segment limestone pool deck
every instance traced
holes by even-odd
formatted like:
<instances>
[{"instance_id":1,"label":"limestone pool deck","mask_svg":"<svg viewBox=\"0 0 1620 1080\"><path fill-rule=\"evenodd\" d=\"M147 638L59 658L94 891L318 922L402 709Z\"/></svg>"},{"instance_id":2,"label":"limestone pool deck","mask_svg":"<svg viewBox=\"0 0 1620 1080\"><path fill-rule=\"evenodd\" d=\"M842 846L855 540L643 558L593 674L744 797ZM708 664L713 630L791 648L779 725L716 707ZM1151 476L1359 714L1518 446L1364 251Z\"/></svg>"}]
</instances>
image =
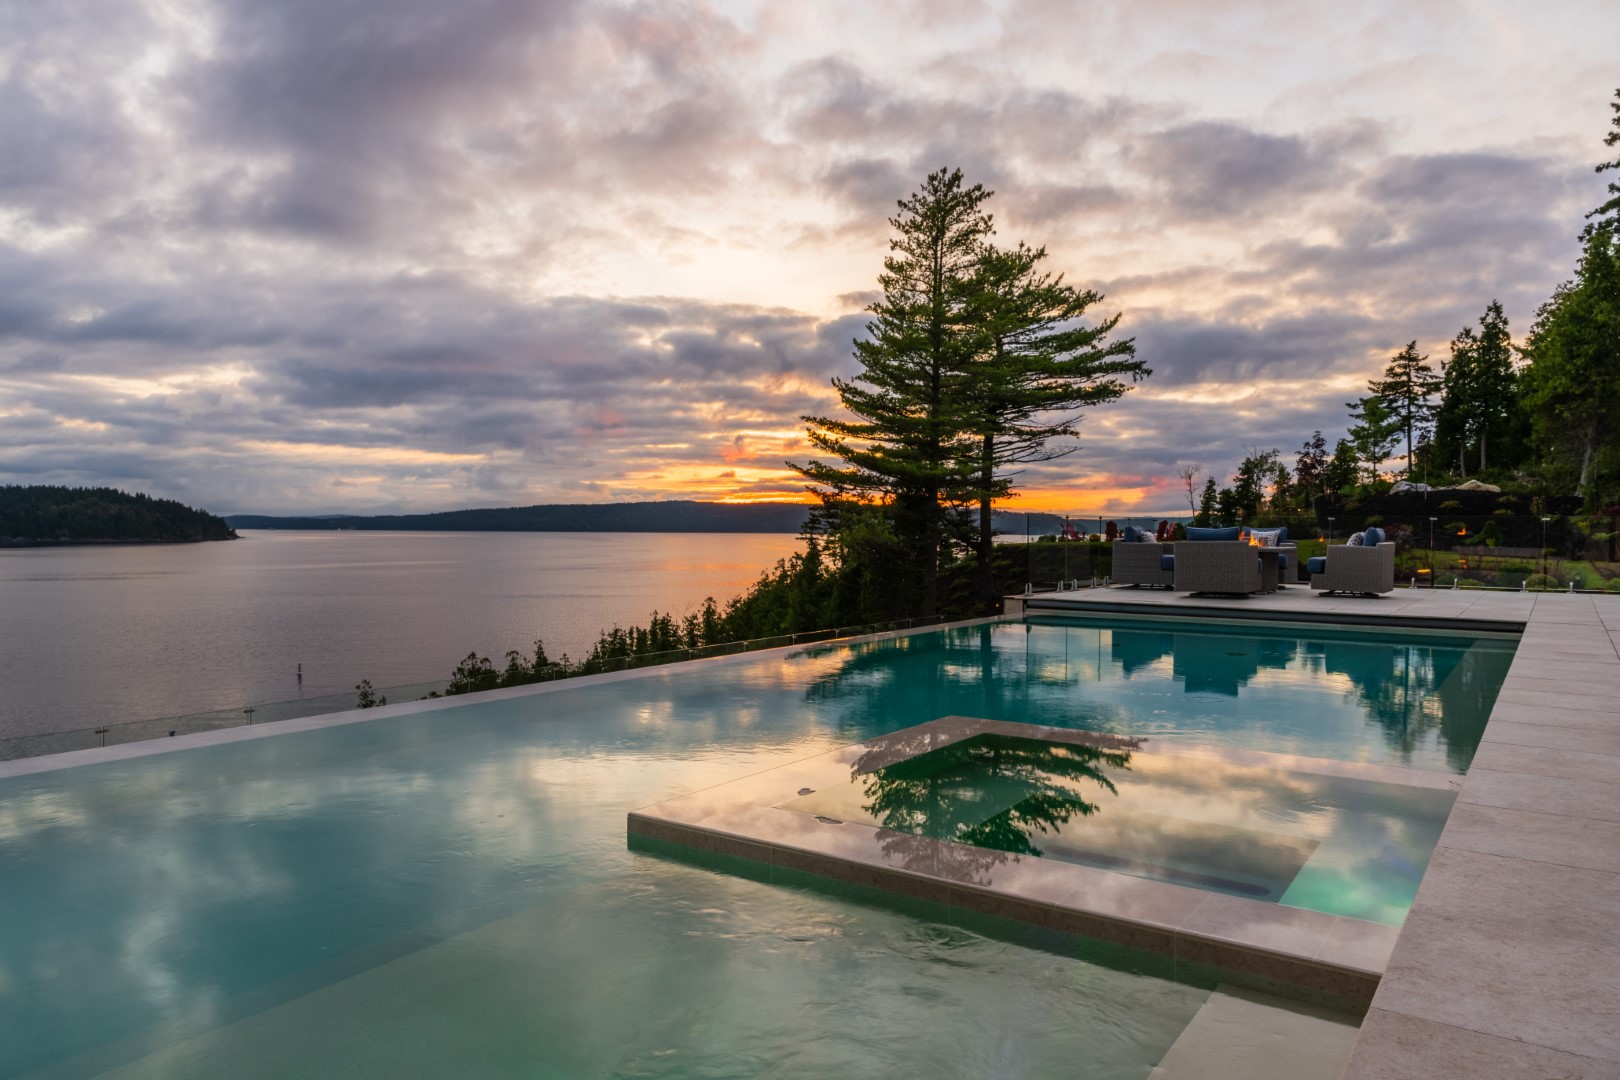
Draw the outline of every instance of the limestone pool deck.
<instances>
[{"instance_id":1,"label":"limestone pool deck","mask_svg":"<svg viewBox=\"0 0 1620 1080\"><path fill-rule=\"evenodd\" d=\"M1330 597L1292 584L1278 593L1242 598L1197 598L1164 590L1115 587L1010 598L1009 613L1095 612L1403 623L1470 629L1522 625L1523 636L1495 708L1356 1041L1344 1080L1500 1078L1620 1079L1620 596L1404 588L1379 598Z\"/></svg>"}]
</instances>

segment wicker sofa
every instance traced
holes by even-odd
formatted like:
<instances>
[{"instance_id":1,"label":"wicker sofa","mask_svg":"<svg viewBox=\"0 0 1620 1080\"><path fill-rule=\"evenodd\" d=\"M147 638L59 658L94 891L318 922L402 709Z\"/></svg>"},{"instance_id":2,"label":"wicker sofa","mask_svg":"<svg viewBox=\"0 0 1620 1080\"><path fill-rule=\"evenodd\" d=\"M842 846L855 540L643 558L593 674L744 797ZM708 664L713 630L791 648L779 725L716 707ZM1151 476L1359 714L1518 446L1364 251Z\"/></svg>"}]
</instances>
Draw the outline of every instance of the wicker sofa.
<instances>
[{"instance_id":1,"label":"wicker sofa","mask_svg":"<svg viewBox=\"0 0 1620 1080\"><path fill-rule=\"evenodd\" d=\"M1122 585L1170 588L1173 584L1173 570L1165 564L1165 556L1171 552L1171 545L1154 542L1138 542L1119 540L1112 545L1112 569L1110 575L1112 583Z\"/></svg>"},{"instance_id":2,"label":"wicker sofa","mask_svg":"<svg viewBox=\"0 0 1620 1080\"><path fill-rule=\"evenodd\" d=\"M1344 593L1375 595L1392 592L1395 586L1394 565L1395 543L1382 542L1368 546L1337 545L1329 548L1326 555L1308 560L1312 590L1330 593Z\"/></svg>"},{"instance_id":3,"label":"wicker sofa","mask_svg":"<svg viewBox=\"0 0 1620 1080\"><path fill-rule=\"evenodd\" d=\"M1262 578L1259 559L1253 547L1243 540L1196 540L1176 543L1174 549L1173 589L1180 592L1199 593L1249 594L1262 590Z\"/></svg>"}]
</instances>

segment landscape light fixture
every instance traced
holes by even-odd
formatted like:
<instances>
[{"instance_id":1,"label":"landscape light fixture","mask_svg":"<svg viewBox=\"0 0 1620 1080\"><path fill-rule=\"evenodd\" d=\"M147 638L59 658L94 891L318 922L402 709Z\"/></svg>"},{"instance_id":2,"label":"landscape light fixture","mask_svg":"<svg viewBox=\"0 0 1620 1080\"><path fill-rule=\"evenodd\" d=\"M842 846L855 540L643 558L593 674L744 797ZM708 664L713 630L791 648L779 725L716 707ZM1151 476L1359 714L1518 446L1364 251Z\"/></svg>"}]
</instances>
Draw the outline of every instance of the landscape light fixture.
<instances>
[{"instance_id":1,"label":"landscape light fixture","mask_svg":"<svg viewBox=\"0 0 1620 1080\"><path fill-rule=\"evenodd\" d=\"M1546 544L1545 537L1547 524L1550 520L1550 516L1541 516L1541 573L1545 577L1546 569Z\"/></svg>"}]
</instances>

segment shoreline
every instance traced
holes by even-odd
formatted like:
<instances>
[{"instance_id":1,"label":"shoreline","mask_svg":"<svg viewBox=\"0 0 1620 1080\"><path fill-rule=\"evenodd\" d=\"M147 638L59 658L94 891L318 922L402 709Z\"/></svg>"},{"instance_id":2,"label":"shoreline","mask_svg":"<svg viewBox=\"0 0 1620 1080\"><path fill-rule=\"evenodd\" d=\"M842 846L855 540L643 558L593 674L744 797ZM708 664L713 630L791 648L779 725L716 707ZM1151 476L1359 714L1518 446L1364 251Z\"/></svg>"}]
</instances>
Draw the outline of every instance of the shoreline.
<instances>
[{"instance_id":1,"label":"shoreline","mask_svg":"<svg viewBox=\"0 0 1620 1080\"><path fill-rule=\"evenodd\" d=\"M132 538L128 539L43 539L12 537L0 537L0 549L17 549L47 547L92 546L132 546L189 544L239 540L241 536L233 530L231 535L218 537L198 537L183 539Z\"/></svg>"}]
</instances>

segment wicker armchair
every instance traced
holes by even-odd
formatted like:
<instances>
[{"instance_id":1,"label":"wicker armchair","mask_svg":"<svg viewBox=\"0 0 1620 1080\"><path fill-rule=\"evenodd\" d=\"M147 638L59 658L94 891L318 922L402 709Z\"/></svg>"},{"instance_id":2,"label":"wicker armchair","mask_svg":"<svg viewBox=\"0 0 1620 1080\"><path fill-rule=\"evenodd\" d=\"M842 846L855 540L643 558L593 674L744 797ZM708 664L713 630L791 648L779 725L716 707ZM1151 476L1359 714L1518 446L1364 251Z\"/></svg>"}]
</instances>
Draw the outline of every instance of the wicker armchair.
<instances>
[{"instance_id":1,"label":"wicker armchair","mask_svg":"<svg viewBox=\"0 0 1620 1080\"><path fill-rule=\"evenodd\" d=\"M1174 548L1174 590L1183 592L1205 593L1251 594L1262 590L1262 581L1259 559L1254 547L1243 541L1193 541L1175 543Z\"/></svg>"},{"instance_id":2,"label":"wicker armchair","mask_svg":"<svg viewBox=\"0 0 1620 1080\"><path fill-rule=\"evenodd\" d=\"M1173 571L1162 567L1162 557L1170 552L1171 546L1154 542L1136 542L1118 541L1111 546L1112 556L1112 567L1110 578L1114 584L1137 586L1160 586L1168 588L1173 585Z\"/></svg>"},{"instance_id":3,"label":"wicker armchair","mask_svg":"<svg viewBox=\"0 0 1620 1080\"><path fill-rule=\"evenodd\" d=\"M1395 543L1386 542L1370 547L1339 545L1330 547L1323 558L1311 560L1311 588L1317 591L1373 595L1391 592L1395 588L1394 569Z\"/></svg>"}]
</instances>

